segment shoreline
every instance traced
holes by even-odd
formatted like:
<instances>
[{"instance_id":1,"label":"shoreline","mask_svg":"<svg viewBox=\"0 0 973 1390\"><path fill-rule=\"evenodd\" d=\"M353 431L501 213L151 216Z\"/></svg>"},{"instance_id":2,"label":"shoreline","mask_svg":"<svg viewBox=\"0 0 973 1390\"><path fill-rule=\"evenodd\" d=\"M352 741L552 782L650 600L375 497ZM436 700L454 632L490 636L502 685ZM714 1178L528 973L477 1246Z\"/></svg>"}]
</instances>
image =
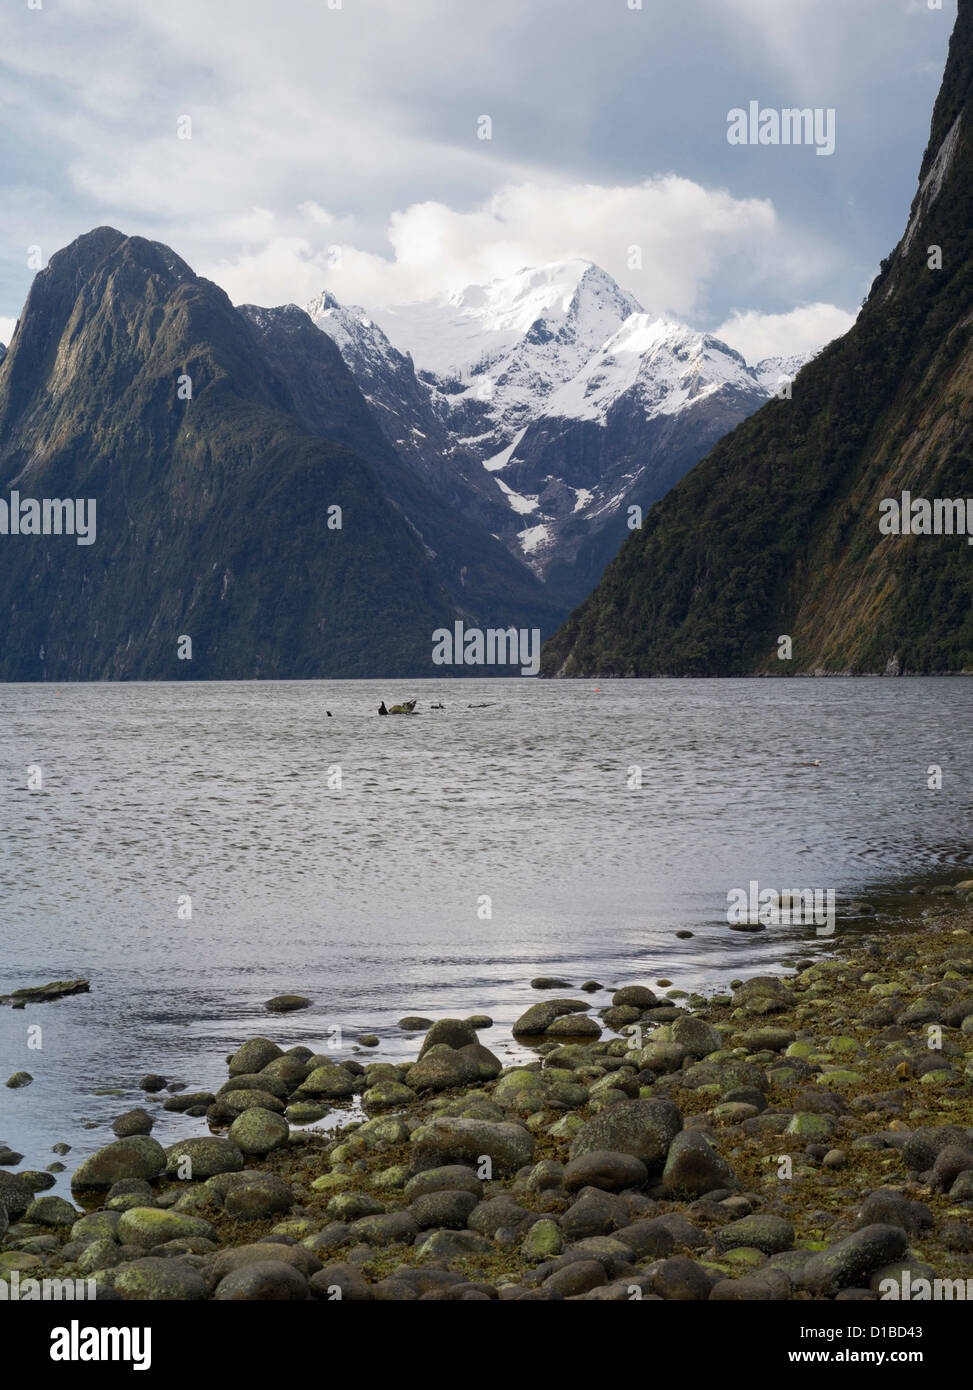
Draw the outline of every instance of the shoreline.
<instances>
[{"instance_id":1,"label":"shoreline","mask_svg":"<svg viewBox=\"0 0 973 1390\"><path fill-rule=\"evenodd\" d=\"M965 888L957 910L917 919L909 933L862 930L832 940L796 973L751 977L728 995L659 998L657 982L623 987L592 1021L584 990L564 982L540 990L514 1036L537 1054L535 1062L504 1068L489 1048L491 1030L460 1019L435 1022L414 1064L382 1062L380 1050L342 1060L253 1038L236 1051L221 1093L179 1094L210 1120L211 1135L162 1147L150 1136L151 1116L131 1115L128 1134L83 1160L68 1204L0 1169L0 1196L11 1222L0 1242L0 1279L32 1280L93 1278L98 1298L586 1299L676 1298L748 1300L877 1297L883 1279L973 1279L973 899ZM332 1120L335 1100L362 1107L335 1136L292 1126ZM616 1030L642 1027L639 1047Z\"/></svg>"}]
</instances>

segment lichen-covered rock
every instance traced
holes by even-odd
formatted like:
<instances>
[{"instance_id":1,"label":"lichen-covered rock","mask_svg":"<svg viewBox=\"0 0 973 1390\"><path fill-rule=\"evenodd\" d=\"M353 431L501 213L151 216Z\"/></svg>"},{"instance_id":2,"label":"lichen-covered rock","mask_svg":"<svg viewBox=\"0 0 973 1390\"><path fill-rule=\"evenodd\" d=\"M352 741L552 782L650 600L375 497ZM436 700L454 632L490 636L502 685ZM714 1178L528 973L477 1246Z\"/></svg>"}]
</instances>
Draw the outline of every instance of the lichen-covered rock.
<instances>
[{"instance_id":1,"label":"lichen-covered rock","mask_svg":"<svg viewBox=\"0 0 973 1390\"><path fill-rule=\"evenodd\" d=\"M633 1155L641 1160L651 1172L661 1167L670 1146L682 1127L682 1117L676 1105L669 1101L649 1098L629 1100L608 1107L583 1124L575 1136L570 1149L571 1159L593 1152L619 1152Z\"/></svg>"},{"instance_id":2,"label":"lichen-covered rock","mask_svg":"<svg viewBox=\"0 0 973 1390\"><path fill-rule=\"evenodd\" d=\"M438 1167L451 1162L471 1163L478 1168L482 1158L488 1159L495 1173L512 1172L530 1162L535 1151L535 1139L527 1130L512 1122L497 1123L473 1119L441 1117L422 1125L410 1135L417 1170Z\"/></svg>"},{"instance_id":3,"label":"lichen-covered rock","mask_svg":"<svg viewBox=\"0 0 973 1390\"><path fill-rule=\"evenodd\" d=\"M171 1257L145 1257L119 1265L109 1271L112 1286L125 1300L146 1301L180 1301L204 1299L207 1295L207 1285L198 1271Z\"/></svg>"},{"instance_id":4,"label":"lichen-covered rock","mask_svg":"<svg viewBox=\"0 0 973 1390\"><path fill-rule=\"evenodd\" d=\"M265 1037L255 1037L244 1042L231 1057L228 1066L230 1076L259 1073L270 1062L284 1054L279 1046Z\"/></svg>"},{"instance_id":5,"label":"lichen-covered rock","mask_svg":"<svg viewBox=\"0 0 973 1390\"><path fill-rule=\"evenodd\" d=\"M770 1256L793 1248L795 1232L792 1222L771 1214L754 1214L729 1223L716 1233L716 1248L721 1251L752 1247Z\"/></svg>"},{"instance_id":6,"label":"lichen-covered rock","mask_svg":"<svg viewBox=\"0 0 973 1390\"><path fill-rule=\"evenodd\" d=\"M379 1080L362 1095L362 1106L368 1114L402 1107L416 1100L416 1092L403 1083L393 1080Z\"/></svg>"},{"instance_id":7,"label":"lichen-covered rock","mask_svg":"<svg viewBox=\"0 0 973 1390\"><path fill-rule=\"evenodd\" d=\"M166 1175L183 1181L196 1180L203 1181L218 1174L237 1172L245 1166L243 1156L237 1146L228 1139L217 1137L185 1138L164 1150Z\"/></svg>"},{"instance_id":8,"label":"lichen-covered rock","mask_svg":"<svg viewBox=\"0 0 973 1390\"><path fill-rule=\"evenodd\" d=\"M348 1070L331 1061L326 1061L317 1066L303 1079L296 1093L297 1098L318 1097L329 1099L340 1099L352 1096L359 1088L358 1083Z\"/></svg>"},{"instance_id":9,"label":"lichen-covered rock","mask_svg":"<svg viewBox=\"0 0 973 1390\"><path fill-rule=\"evenodd\" d=\"M478 1042L477 1032L465 1019L447 1018L436 1021L429 1027L419 1052L419 1059L423 1058L432 1048L443 1045L455 1050Z\"/></svg>"},{"instance_id":10,"label":"lichen-covered rock","mask_svg":"<svg viewBox=\"0 0 973 1390\"><path fill-rule=\"evenodd\" d=\"M48 1195L35 1198L27 1210L25 1220L39 1225L58 1228L71 1228L78 1219L79 1213L71 1204L62 1198Z\"/></svg>"},{"instance_id":11,"label":"lichen-covered rock","mask_svg":"<svg viewBox=\"0 0 973 1390\"><path fill-rule=\"evenodd\" d=\"M294 994L281 994L266 1001L264 1006L270 1013L288 1013L310 1008L313 1001L307 997Z\"/></svg>"},{"instance_id":12,"label":"lichen-covered rock","mask_svg":"<svg viewBox=\"0 0 973 1390\"><path fill-rule=\"evenodd\" d=\"M120 1242L149 1248L161 1245L171 1240L196 1238L210 1240L216 1239L216 1231L211 1223L201 1218L169 1210L148 1207L129 1209L122 1214L116 1235Z\"/></svg>"},{"instance_id":13,"label":"lichen-covered rock","mask_svg":"<svg viewBox=\"0 0 973 1390\"><path fill-rule=\"evenodd\" d=\"M722 1040L719 1033L703 1019L687 1016L676 1020L669 1026L671 1042L683 1048L688 1055L698 1059L705 1057L721 1048Z\"/></svg>"},{"instance_id":14,"label":"lichen-covered rock","mask_svg":"<svg viewBox=\"0 0 973 1390\"><path fill-rule=\"evenodd\" d=\"M612 1007L634 1007L641 1012L659 1005L660 1001L656 995L647 987L638 985L630 985L618 989L612 996Z\"/></svg>"},{"instance_id":15,"label":"lichen-covered rock","mask_svg":"<svg viewBox=\"0 0 973 1390\"><path fill-rule=\"evenodd\" d=\"M405 1072L405 1085L415 1092L436 1091L467 1085L479 1079L479 1066L475 1060L447 1044L436 1044L422 1052L419 1060Z\"/></svg>"},{"instance_id":16,"label":"lichen-covered rock","mask_svg":"<svg viewBox=\"0 0 973 1390\"><path fill-rule=\"evenodd\" d=\"M126 1178L139 1178L151 1180L159 1176L166 1167L166 1152L158 1142L149 1136L140 1135L119 1139L100 1149L83 1161L72 1177L71 1184L73 1190L108 1189L118 1180Z\"/></svg>"},{"instance_id":17,"label":"lichen-covered rock","mask_svg":"<svg viewBox=\"0 0 973 1390\"><path fill-rule=\"evenodd\" d=\"M589 1006L581 1002L567 999L554 999L540 1002L528 1008L513 1024L512 1030L515 1035L527 1036L544 1034L558 1018L574 1013L586 1013Z\"/></svg>"},{"instance_id":18,"label":"lichen-covered rock","mask_svg":"<svg viewBox=\"0 0 973 1390\"><path fill-rule=\"evenodd\" d=\"M244 1156L262 1156L287 1144L290 1131L287 1121L279 1113L258 1107L246 1109L237 1116L230 1127L228 1135L229 1139Z\"/></svg>"},{"instance_id":19,"label":"lichen-covered rock","mask_svg":"<svg viewBox=\"0 0 973 1390\"><path fill-rule=\"evenodd\" d=\"M135 1108L119 1116L112 1124L112 1131L120 1138L149 1134L153 1126L153 1118L148 1112L141 1108Z\"/></svg>"}]
</instances>

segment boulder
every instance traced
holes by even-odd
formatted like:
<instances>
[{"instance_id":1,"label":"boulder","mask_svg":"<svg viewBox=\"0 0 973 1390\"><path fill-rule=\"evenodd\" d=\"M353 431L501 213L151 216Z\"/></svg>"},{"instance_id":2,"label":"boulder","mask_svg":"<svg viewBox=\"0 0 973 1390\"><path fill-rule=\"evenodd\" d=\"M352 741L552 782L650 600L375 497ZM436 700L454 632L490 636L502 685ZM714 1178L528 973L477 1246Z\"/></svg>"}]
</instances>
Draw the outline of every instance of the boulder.
<instances>
[{"instance_id":1,"label":"boulder","mask_svg":"<svg viewBox=\"0 0 973 1390\"><path fill-rule=\"evenodd\" d=\"M203 1181L219 1174L237 1172L244 1167L243 1155L234 1143L228 1139L217 1137L183 1139L164 1150L166 1175L185 1181L192 1180Z\"/></svg>"},{"instance_id":2,"label":"boulder","mask_svg":"<svg viewBox=\"0 0 973 1390\"><path fill-rule=\"evenodd\" d=\"M268 1012L282 1014L301 1010L311 1007L313 1001L307 997L294 994L281 994L266 1001L264 1006Z\"/></svg>"},{"instance_id":3,"label":"boulder","mask_svg":"<svg viewBox=\"0 0 973 1390\"><path fill-rule=\"evenodd\" d=\"M241 1074L258 1074L269 1062L283 1055L281 1048L267 1038L257 1037L245 1041L229 1059L229 1073L231 1077Z\"/></svg>"},{"instance_id":4,"label":"boulder","mask_svg":"<svg viewBox=\"0 0 973 1390\"><path fill-rule=\"evenodd\" d=\"M667 1192L680 1197L699 1197L717 1188L737 1187L737 1180L730 1166L698 1130L688 1130L676 1135L667 1154L662 1180Z\"/></svg>"},{"instance_id":5,"label":"boulder","mask_svg":"<svg viewBox=\"0 0 973 1390\"><path fill-rule=\"evenodd\" d=\"M73 1190L107 1189L120 1179L129 1178L154 1179L162 1173L166 1166L166 1152L158 1142L149 1136L132 1136L117 1140L98 1150L83 1161L71 1178L71 1186Z\"/></svg>"},{"instance_id":6,"label":"boulder","mask_svg":"<svg viewBox=\"0 0 973 1390\"><path fill-rule=\"evenodd\" d=\"M244 1156L262 1156L287 1144L290 1132L287 1120L274 1111L258 1107L245 1109L235 1119L229 1129L228 1138Z\"/></svg>"},{"instance_id":7,"label":"boulder","mask_svg":"<svg viewBox=\"0 0 973 1390\"><path fill-rule=\"evenodd\" d=\"M843 1288L867 1286L871 1275L876 1269L905 1257L908 1247L908 1239L902 1227L877 1223L862 1229L827 1249L814 1254L804 1267L801 1281L804 1288L815 1295L832 1298Z\"/></svg>"},{"instance_id":8,"label":"boulder","mask_svg":"<svg viewBox=\"0 0 973 1390\"><path fill-rule=\"evenodd\" d=\"M456 1050L478 1042L476 1031L466 1020L451 1018L437 1020L428 1030L419 1053L419 1060L434 1047L443 1045Z\"/></svg>"},{"instance_id":9,"label":"boulder","mask_svg":"<svg viewBox=\"0 0 973 1390\"><path fill-rule=\"evenodd\" d=\"M545 1034L552 1024L560 1017L575 1013L586 1013L589 1006L578 1001L563 999L553 999L540 1002L530 1007L514 1022L512 1030L515 1035L530 1036Z\"/></svg>"},{"instance_id":10,"label":"boulder","mask_svg":"<svg viewBox=\"0 0 973 1390\"><path fill-rule=\"evenodd\" d=\"M633 1155L641 1160L651 1172L661 1167L674 1139L682 1127L682 1115L671 1101L651 1099L634 1099L608 1106L583 1124L571 1144L570 1154L571 1160L592 1152L618 1152Z\"/></svg>"},{"instance_id":11,"label":"boulder","mask_svg":"<svg viewBox=\"0 0 973 1390\"><path fill-rule=\"evenodd\" d=\"M171 1240L190 1240L194 1239L215 1240L216 1232L211 1223L198 1217L152 1207L137 1207L124 1211L117 1229L117 1238L120 1243L149 1248L161 1245Z\"/></svg>"},{"instance_id":12,"label":"boulder","mask_svg":"<svg viewBox=\"0 0 973 1390\"><path fill-rule=\"evenodd\" d=\"M145 1301L177 1301L200 1300L207 1296L207 1285L198 1271L171 1257L146 1257L117 1265L111 1272L111 1287L126 1300Z\"/></svg>"},{"instance_id":13,"label":"boulder","mask_svg":"<svg viewBox=\"0 0 973 1390\"><path fill-rule=\"evenodd\" d=\"M246 1265L226 1275L216 1287L214 1298L218 1301L304 1301L310 1297L309 1284L302 1273L291 1265L269 1258L262 1261Z\"/></svg>"},{"instance_id":14,"label":"boulder","mask_svg":"<svg viewBox=\"0 0 973 1390\"><path fill-rule=\"evenodd\" d=\"M529 1131L512 1122L492 1122L474 1119L439 1117L420 1126L410 1136L416 1170L420 1171L450 1163L469 1163L478 1168L481 1159L488 1158L495 1173L513 1172L532 1161L535 1147L534 1137Z\"/></svg>"},{"instance_id":15,"label":"boulder","mask_svg":"<svg viewBox=\"0 0 973 1390\"><path fill-rule=\"evenodd\" d=\"M619 1192L629 1188L640 1188L648 1181L648 1169L641 1159L632 1154L617 1151L593 1150L571 1160L566 1166L563 1173L563 1182L568 1191L575 1191L588 1186L611 1192Z\"/></svg>"}]
</instances>

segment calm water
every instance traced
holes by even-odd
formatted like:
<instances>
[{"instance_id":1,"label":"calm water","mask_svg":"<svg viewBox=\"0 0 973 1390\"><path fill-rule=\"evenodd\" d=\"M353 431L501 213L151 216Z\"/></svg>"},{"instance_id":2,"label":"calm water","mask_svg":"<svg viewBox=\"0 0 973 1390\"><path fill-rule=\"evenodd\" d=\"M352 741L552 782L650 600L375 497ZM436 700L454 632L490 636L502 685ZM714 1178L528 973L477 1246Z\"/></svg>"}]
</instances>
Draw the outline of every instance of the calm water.
<instances>
[{"instance_id":1,"label":"calm water","mask_svg":"<svg viewBox=\"0 0 973 1390\"><path fill-rule=\"evenodd\" d=\"M416 1051L395 1025L404 1012L441 1016L486 1011L498 1021L483 1041L512 1056L508 1024L538 996L527 983L538 972L616 984L665 978L680 988L711 986L818 948L812 930L731 933L725 921L726 892L755 878L764 886L833 888L845 894L969 872L973 851L973 680L550 682L514 680L415 682L406 689L371 682L0 687L0 992L57 978L88 976L92 993L23 1011L0 1008L0 1077L24 1067L36 1080L23 1091L0 1090L0 1138L25 1154L24 1166L46 1167L57 1139L75 1146L67 1165L109 1138L107 1122L143 1098L132 1084L147 1070L213 1090L226 1077L222 1057L254 1032L321 1047L331 1026L341 1025L347 1053L363 1030L382 1036L382 1058ZM293 991L312 997L314 1008L278 1019L262 1009L268 996ZM377 704L419 695L422 717L378 719ZM163 1143L204 1127L168 1115L154 1130ZM42 1024L42 1051L27 1049L27 1026ZM944 788L928 790L927 768L942 765ZM41 768L43 789L27 790L28 766ZM191 896L192 920L177 915L182 895ZM641 767L642 788L627 786L633 766ZM493 904L489 921L477 912L485 894Z\"/></svg>"}]
</instances>

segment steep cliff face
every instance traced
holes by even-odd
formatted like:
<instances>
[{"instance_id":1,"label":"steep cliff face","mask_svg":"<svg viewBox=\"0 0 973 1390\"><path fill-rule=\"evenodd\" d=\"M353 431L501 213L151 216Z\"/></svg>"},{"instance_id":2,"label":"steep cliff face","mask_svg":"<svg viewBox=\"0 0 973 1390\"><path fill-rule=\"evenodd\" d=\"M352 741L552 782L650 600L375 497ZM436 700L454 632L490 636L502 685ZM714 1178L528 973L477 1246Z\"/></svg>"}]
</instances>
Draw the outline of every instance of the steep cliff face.
<instances>
[{"instance_id":1,"label":"steep cliff face","mask_svg":"<svg viewBox=\"0 0 973 1390\"><path fill-rule=\"evenodd\" d=\"M315 434L351 449L367 460L383 492L405 518L422 545L457 613L476 626L536 627L546 636L556 628L568 609L551 598L538 578L476 519L476 507L450 503L380 430L374 405L369 406L333 340L317 327L307 313L292 305L268 310L245 305L239 310L257 335L264 356L290 397L302 421Z\"/></svg>"},{"instance_id":2,"label":"steep cliff face","mask_svg":"<svg viewBox=\"0 0 973 1390\"><path fill-rule=\"evenodd\" d=\"M962 0L907 230L877 278L855 327L798 373L791 400L773 401L740 425L651 510L642 527L628 539L591 596L575 611L544 650L545 675L794 673L799 672L953 671L973 668L973 551L963 534L885 534L878 528L885 499L966 500L973 531L973 0ZM778 637L792 638L792 660L778 660Z\"/></svg>"},{"instance_id":3,"label":"steep cliff face","mask_svg":"<svg viewBox=\"0 0 973 1390\"><path fill-rule=\"evenodd\" d=\"M131 678L233 678L426 673L430 668L430 633L455 613L417 535L386 495L369 465L349 449L320 438L302 421L288 390L268 364L257 335L217 287L198 277L168 248L101 227L57 254L37 277L0 372L0 499L93 499L97 507L94 543L79 546L71 535L0 535L0 606L5 616L0 675L5 680Z\"/></svg>"}]
</instances>

